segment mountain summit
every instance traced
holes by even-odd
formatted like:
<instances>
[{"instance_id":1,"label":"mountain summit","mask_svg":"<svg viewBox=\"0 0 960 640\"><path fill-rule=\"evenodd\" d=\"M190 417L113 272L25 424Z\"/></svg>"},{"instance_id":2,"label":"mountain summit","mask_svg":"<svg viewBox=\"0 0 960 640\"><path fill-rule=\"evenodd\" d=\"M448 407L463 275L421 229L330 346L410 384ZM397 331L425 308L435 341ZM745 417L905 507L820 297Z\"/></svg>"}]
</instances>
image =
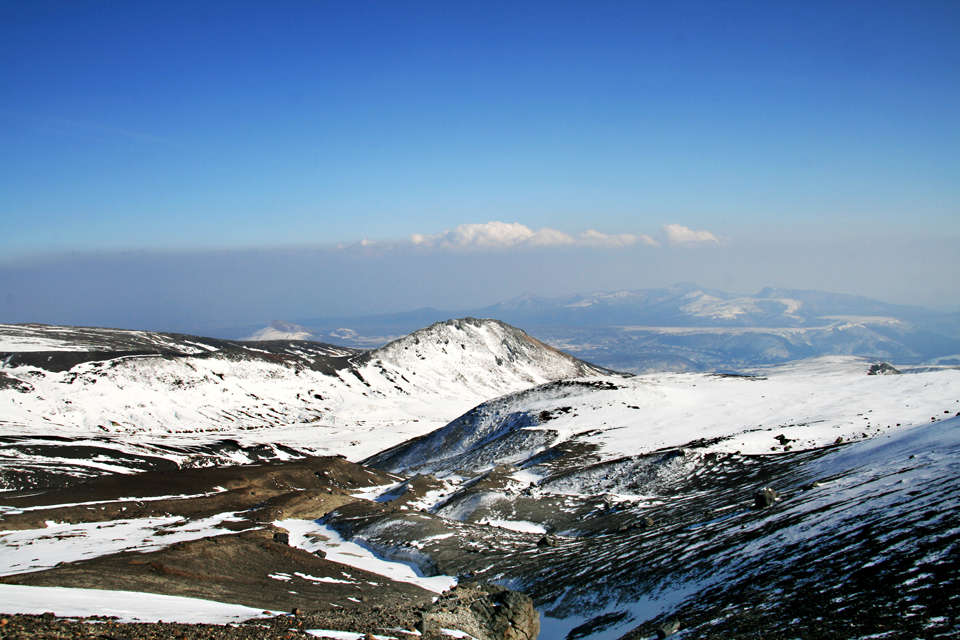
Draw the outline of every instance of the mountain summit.
<instances>
[{"instance_id":1,"label":"mountain summit","mask_svg":"<svg viewBox=\"0 0 960 640\"><path fill-rule=\"evenodd\" d=\"M389 363L395 366L415 370L420 368L455 367L457 375L483 378L492 370L533 382L541 377L550 380L608 373L606 369L600 368L573 357L532 337L522 330L497 320L469 318L438 322L361 356L359 361Z\"/></svg>"},{"instance_id":2,"label":"mountain summit","mask_svg":"<svg viewBox=\"0 0 960 640\"><path fill-rule=\"evenodd\" d=\"M257 331L243 340L248 341L294 340L311 340L313 336L309 329L299 325L283 321L275 320L269 325Z\"/></svg>"}]
</instances>

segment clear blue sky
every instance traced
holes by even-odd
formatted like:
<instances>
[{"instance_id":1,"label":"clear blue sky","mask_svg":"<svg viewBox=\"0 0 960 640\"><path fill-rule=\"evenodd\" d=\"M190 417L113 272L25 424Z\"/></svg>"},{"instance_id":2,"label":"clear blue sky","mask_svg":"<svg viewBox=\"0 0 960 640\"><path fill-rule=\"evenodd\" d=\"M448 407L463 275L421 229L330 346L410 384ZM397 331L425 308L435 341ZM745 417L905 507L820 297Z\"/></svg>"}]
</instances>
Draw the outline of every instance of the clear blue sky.
<instances>
[{"instance_id":1,"label":"clear blue sky","mask_svg":"<svg viewBox=\"0 0 960 640\"><path fill-rule=\"evenodd\" d=\"M30 2L0 2L0 250L10 261L70 251L276 247L396 240L497 220L576 235L590 228L609 234L648 234L662 242L662 225L680 224L750 248L770 245L786 233L811 240L846 238L891 251L898 240L960 238L960 3L956 2L395 2ZM787 284L803 286L798 272Z\"/></svg>"}]
</instances>

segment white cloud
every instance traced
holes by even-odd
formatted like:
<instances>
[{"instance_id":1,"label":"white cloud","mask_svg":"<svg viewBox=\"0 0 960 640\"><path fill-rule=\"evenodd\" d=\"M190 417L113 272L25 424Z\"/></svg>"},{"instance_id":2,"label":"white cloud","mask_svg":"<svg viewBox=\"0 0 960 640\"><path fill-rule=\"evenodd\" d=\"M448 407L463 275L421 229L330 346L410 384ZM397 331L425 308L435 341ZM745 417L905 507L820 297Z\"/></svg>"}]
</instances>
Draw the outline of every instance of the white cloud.
<instances>
[{"instance_id":1,"label":"white cloud","mask_svg":"<svg viewBox=\"0 0 960 640\"><path fill-rule=\"evenodd\" d=\"M711 244L716 245L720 244L719 238L709 231L703 230L693 230L685 226L677 224L669 224L662 227L667 237L667 243L672 246L683 246L688 247Z\"/></svg>"},{"instance_id":2,"label":"white cloud","mask_svg":"<svg viewBox=\"0 0 960 640\"><path fill-rule=\"evenodd\" d=\"M578 243L587 246L617 248L630 246L639 243L649 246L659 246L658 242L650 236L643 234L638 235L630 234L607 234L591 229L590 229L578 235Z\"/></svg>"},{"instance_id":3,"label":"white cloud","mask_svg":"<svg viewBox=\"0 0 960 640\"><path fill-rule=\"evenodd\" d=\"M606 248L621 248L641 243L656 247L656 241L645 235L621 234L605 234L592 229L574 236L552 228L544 228L534 230L520 223L508 223L497 221L492 222L460 225L454 229L431 235L413 234L410 239L413 245L426 248L455 249L503 249L523 247L543 247L580 246Z\"/></svg>"},{"instance_id":4,"label":"white cloud","mask_svg":"<svg viewBox=\"0 0 960 640\"><path fill-rule=\"evenodd\" d=\"M548 228L543 228L533 233L528 242L534 246L561 246L574 244L575 240L569 235L560 231Z\"/></svg>"},{"instance_id":5,"label":"white cloud","mask_svg":"<svg viewBox=\"0 0 960 640\"><path fill-rule=\"evenodd\" d=\"M518 223L507 223L495 221L483 224L462 224L454 229L431 235L415 234L411 236L412 243L417 246L433 248L508 248L527 243L531 243L537 234L526 226ZM549 244L550 238L543 238L540 244Z\"/></svg>"}]
</instances>

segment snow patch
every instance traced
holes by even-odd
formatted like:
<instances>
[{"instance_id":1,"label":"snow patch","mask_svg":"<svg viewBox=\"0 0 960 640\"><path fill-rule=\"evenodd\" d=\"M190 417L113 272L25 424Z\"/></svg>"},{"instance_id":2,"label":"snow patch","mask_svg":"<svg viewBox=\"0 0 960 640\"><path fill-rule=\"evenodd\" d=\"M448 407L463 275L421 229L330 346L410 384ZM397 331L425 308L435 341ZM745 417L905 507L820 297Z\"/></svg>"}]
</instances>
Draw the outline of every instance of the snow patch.
<instances>
[{"instance_id":1,"label":"snow patch","mask_svg":"<svg viewBox=\"0 0 960 640\"><path fill-rule=\"evenodd\" d=\"M547 530L541 525L531 522L525 521L490 519L481 519L476 523L482 525L488 525L510 530L515 532L537 534L546 534Z\"/></svg>"},{"instance_id":2,"label":"snow patch","mask_svg":"<svg viewBox=\"0 0 960 640\"><path fill-rule=\"evenodd\" d=\"M0 608L4 613L37 614L52 612L61 617L102 616L115 616L122 622L174 622L192 624L227 624L264 616L263 609L202 599L128 591L112 590L29 586L0 584Z\"/></svg>"},{"instance_id":3,"label":"snow patch","mask_svg":"<svg viewBox=\"0 0 960 640\"><path fill-rule=\"evenodd\" d=\"M442 593L457 583L456 579L449 576L424 577L413 567L405 563L383 560L365 547L357 543L344 540L336 531L315 521L290 519L273 522L290 533L290 545L310 552L323 551L327 560L360 569L386 577L394 581L410 583L436 593Z\"/></svg>"}]
</instances>

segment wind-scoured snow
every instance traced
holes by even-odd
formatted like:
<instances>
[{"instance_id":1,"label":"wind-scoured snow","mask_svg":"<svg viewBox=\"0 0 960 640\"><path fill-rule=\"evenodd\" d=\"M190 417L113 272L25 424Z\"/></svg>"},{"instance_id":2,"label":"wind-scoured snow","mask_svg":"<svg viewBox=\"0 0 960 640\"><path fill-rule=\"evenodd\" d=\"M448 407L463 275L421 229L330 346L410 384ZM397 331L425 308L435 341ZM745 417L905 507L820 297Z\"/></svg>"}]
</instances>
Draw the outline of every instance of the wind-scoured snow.
<instances>
[{"instance_id":1,"label":"wind-scoured snow","mask_svg":"<svg viewBox=\"0 0 960 640\"><path fill-rule=\"evenodd\" d=\"M825 594L832 607L821 614L835 614L847 609L887 609L900 638L906 626L931 619L929 630L944 634L930 637L954 637L960 629L954 621L932 615L940 593L956 593L956 546L960 538L960 523L956 515L960 466L960 419L953 418L838 448L825 455L796 465L794 477L823 478L820 482L785 492L776 508L759 513L740 507L712 521L672 530L670 553L661 558L649 557L649 552L621 543L589 557L595 567L614 561L622 568L603 572L605 585L623 584L621 591L605 586L593 591L569 590L547 605L543 628L562 637L586 620L617 613L622 619L587 636L594 640L614 640L639 623L669 613L684 618L689 637L701 637L709 633L724 635L724 622L740 609L749 610L761 603L768 611L761 626L767 633L790 628L797 637L815 637L780 612L803 608L801 592L811 589ZM657 567L670 576L630 590L624 572L641 566ZM692 612L710 603L726 614L713 618ZM590 603L586 615L577 611L576 602ZM730 591L740 594L739 599L730 600Z\"/></svg>"},{"instance_id":2,"label":"wind-scoured snow","mask_svg":"<svg viewBox=\"0 0 960 640\"><path fill-rule=\"evenodd\" d=\"M86 351L133 351L155 349L164 349L186 354L207 351L211 347L203 342L188 342L176 335L133 330L61 326L32 324L0 324L0 353L59 351L71 352Z\"/></svg>"},{"instance_id":3,"label":"wind-scoured snow","mask_svg":"<svg viewBox=\"0 0 960 640\"><path fill-rule=\"evenodd\" d=\"M11 575L48 569L62 562L67 563L125 551L149 552L177 543L232 532L219 526L223 523L237 519L233 513L225 513L198 520L188 520L176 516L72 524L48 521L43 529L0 531L0 575Z\"/></svg>"},{"instance_id":4,"label":"wind-scoured snow","mask_svg":"<svg viewBox=\"0 0 960 640\"><path fill-rule=\"evenodd\" d=\"M67 507L80 506L88 506L135 501L142 503L147 502L163 500L177 500L206 497L219 493L226 490L221 487L215 491L195 494L184 494L157 496L141 497L125 497L114 499L72 503L67 503L14 508L0 505L0 516L5 515L12 515L26 512L59 509Z\"/></svg>"}]
</instances>

